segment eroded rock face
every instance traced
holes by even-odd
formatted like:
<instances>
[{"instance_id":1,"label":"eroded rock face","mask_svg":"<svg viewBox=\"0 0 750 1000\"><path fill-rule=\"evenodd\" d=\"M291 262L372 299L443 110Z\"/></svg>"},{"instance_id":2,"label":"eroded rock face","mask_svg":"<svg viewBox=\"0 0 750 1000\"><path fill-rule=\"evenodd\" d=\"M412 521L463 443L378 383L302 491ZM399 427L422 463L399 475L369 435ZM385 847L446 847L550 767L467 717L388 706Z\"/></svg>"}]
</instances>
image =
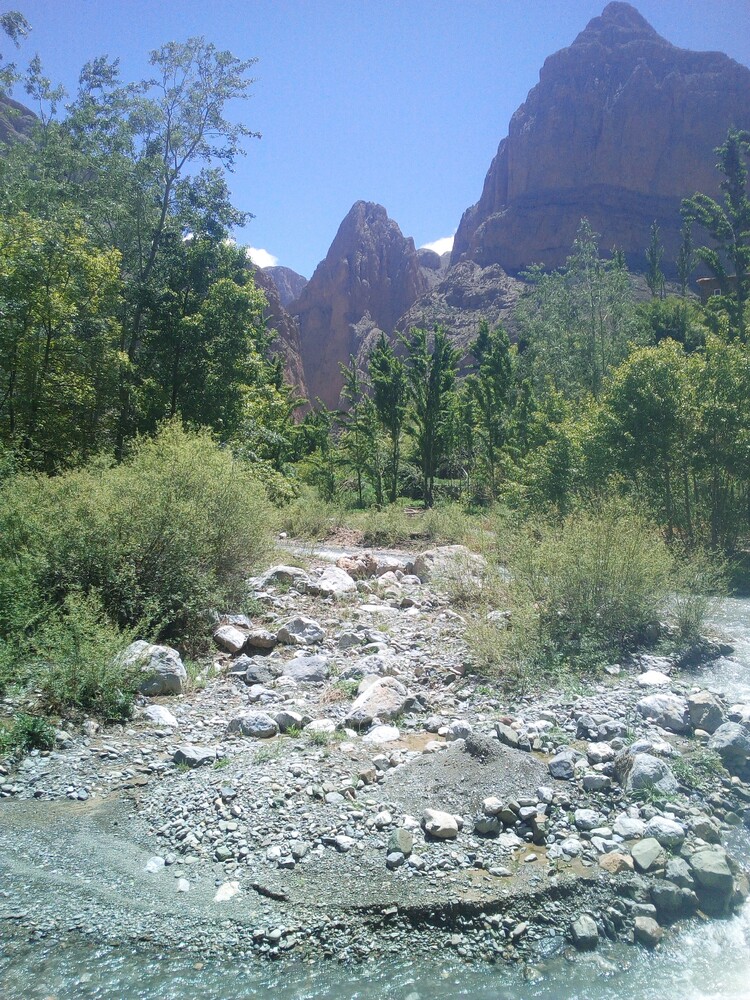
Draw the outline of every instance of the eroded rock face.
<instances>
[{"instance_id":1,"label":"eroded rock face","mask_svg":"<svg viewBox=\"0 0 750 1000\"><path fill-rule=\"evenodd\" d=\"M452 264L466 258L486 267L494 263L515 274L535 262L558 267L568 254L581 218L586 216L601 237L601 247L622 247L632 268L643 269L651 222L658 221L666 251L663 265L670 270L679 245L680 199L699 191L714 195L719 192L714 150L723 140L730 125L746 128L750 125L750 70L721 53L684 51L664 40L627 2L608 3L601 16L593 19L570 46L546 59L538 83L512 117L507 138L503 139L487 174L481 199L464 213L453 245Z\"/></svg>"},{"instance_id":2,"label":"eroded rock face","mask_svg":"<svg viewBox=\"0 0 750 1000\"><path fill-rule=\"evenodd\" d=\"M263 268L264 273L271 279L276 287L281 305L286 310L299 296L307 283L307 279L290 268L281 266Z\"/></svg>"},{"instance_id":3,"label":"eroded rock face","mask_svg":"<svg viewBox=\"0 0 750 1000\"><path fill-rule=\"evenodd\" d=\"M307 396L307 391L301 349L299 328L296 319L288 313L281 299L279 289L275 279L269 272L273 270L287 271L287 268L263 269L249 263L257 287L264 292L268 305L266 316L269 330L276 330L276 337L271 348L283 356L286 377L289 383L296 388L301 397Z\"/></svg>"},{"instance_id":4,"label":"eroded rock face","mask_svg":"<svg viewBox=\"0 0 750 1000\"><path fill-rule=\"evenodd\" d=\"M299 325L308 396L312 401L318 397L329 407L337 407L343 382L339 366L360 352L362 339L375 329L392 332L398 319L431 285L420 262L413 240L404 236L382 206L358 200L344 219L326 257L318 266L293 307Z\"/></svg>"}]
</instances>

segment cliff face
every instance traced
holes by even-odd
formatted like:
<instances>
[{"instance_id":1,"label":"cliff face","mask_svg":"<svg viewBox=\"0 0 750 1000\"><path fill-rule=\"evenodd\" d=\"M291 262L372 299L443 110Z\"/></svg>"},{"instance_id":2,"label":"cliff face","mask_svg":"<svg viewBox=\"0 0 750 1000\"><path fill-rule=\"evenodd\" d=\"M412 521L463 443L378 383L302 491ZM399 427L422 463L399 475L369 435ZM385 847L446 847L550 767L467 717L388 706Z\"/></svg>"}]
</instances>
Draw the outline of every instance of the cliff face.
<instances>
[{"instance_id":1,"label":"cliff face","mask_svg":"<svg viewBox=\"0 0 750 1000\"><path fill-rule=\"evenodd\" d=\"M8 143L27 137L38 118L32 110L4 94L0 94L0 143Z\"/></svg>"},{"instance_id":2,"label":"cliff face","mask_svg":"<svg viewBox=\"0 0 750 1000\"><path fill-rule=\"evenodd\" d=\"M546 59L537 85L511 119L508 137L502 140L487 175L480 201L465 212L455 238L452 263L468 258L484 266L497 263L512 274L537 261L553 268L563 263L573 241L580 218L586 215L601 238L601 248L622 247L632 268L643 268L651 223L657 220L665 247L665 266L674 260L679 243L680 199L696 192L719 193L714 150L723 140L729 126L750 127L750 70L720 53L683 51L664 40L628 3L614 2L588 24L571 45Z\"/></svg>"},{"instance_id":3,"label":"cliff face","mask_svg":"<svg viewBox=\"0 0 750 1000\"><path fill-rule=\"evenodd\" d=\"M398 319L432 284L421 265L413 240L403 236L398 226L380 205L359 200L352 208L343 221L325 259L318 266L293 307L299 326L303 360L309 400L314 401L318 396L329 408L338 405L342 382L339 365L360 352L364 329L392 332Z\"/></svg>"},{"instance_id":4,"label":"cliff face","mask_svg":"<svg viewBox=\"0 0 750 1000\"><path fill-rule=\"evenodd\" d=\"M256 286L264 292L268 305L266 316L269 329L276 331L276 336L271 349L283 355L286 379L304 397L308 396L301 353L299 330L296 320L282 307L277 287L273 279L268 273L268 269L262 269L252 264L248 264L254 278Z\"/></svg>"},{"instance_id":5,"label":"cliff face","mask_svg":"<svg viewBox=\"0 0 750 1000\"><path fill-rule=\"evenodd\" d=\"M307 279L290 268L282 266L271 266L263 269L265 274L271 278L276 287L281 305L285 310L298 298L307 283Z\"/></svg>"}]
</instances>

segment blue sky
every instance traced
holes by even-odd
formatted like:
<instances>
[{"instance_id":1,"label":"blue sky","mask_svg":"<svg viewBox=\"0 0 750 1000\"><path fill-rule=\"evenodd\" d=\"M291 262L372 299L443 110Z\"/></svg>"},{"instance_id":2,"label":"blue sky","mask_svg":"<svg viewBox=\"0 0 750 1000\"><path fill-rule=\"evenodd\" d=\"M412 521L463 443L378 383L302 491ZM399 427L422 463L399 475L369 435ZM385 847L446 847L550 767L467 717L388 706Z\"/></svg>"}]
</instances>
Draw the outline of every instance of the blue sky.
<instances>
[{"instance_id":1,"label":"blue sky","mask_svg":"<svg viewBox=\"0 0 750 1000\"><path fill-rule=\"evenodd\" d=\"M17 0L2 6L20 8L34 29L17 56L19 64L38 51L49 76L73 91L82 63L98 55L119 56L125 80L147 75L147 53L165 42L200 35L243 58L257 57L252 99L237 106L235 114L263 137L248 144L248 151L231 180L235 203L256 216L238 238L308 277L327 250L343 217L357 198L380 202L418 246L453 235L463 210L478 199L487 168L512 115L536 81L545 56L570 43L591 18L602 12L604 0L125 0ZM684 48L722 51L750 66L750 0L640 0L634 4L663 37Z\"/></svg>"}]
</instances>

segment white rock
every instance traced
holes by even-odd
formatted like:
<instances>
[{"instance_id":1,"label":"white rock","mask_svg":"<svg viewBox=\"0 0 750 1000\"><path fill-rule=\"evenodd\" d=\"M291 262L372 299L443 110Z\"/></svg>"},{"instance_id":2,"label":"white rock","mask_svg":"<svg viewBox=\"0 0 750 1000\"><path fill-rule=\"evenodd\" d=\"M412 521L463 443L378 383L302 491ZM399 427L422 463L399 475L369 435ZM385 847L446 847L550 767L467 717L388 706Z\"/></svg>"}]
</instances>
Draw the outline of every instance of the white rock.
<instances>
[{"instance_id":1,"label":"white rock","mask_svg":"<svg viewBox=\"0 0 750 1000\"><path fill-rule=\"evenodd\" d=\"M187 673L177 650L167 646L150 644L142 640L137 640L129 645L117 658L118 663L127 666L139 666L145 678L139 688L141 693L148 696L178 694L183 692L187 678Z\"/></svg>"},{"instance_id":2,"label":"white rock","mask_svg":"<svg viewBox=\"0 0 750 1000\"><path fill-rule=\"evenodd\" d=\"M654 670L649 670L639 675L637 682L640 687L661 687L668 686L671 682L670 677L660 671Z\"/></svg>"},{"instance_id":3,"label":"white rock","mask_svg":"<svg viewBox=\"0 0 750 1000\"><path fill-rule=\"evenodd\" d=\"M326 568L317 580L309 582L307 590L312 594L324 597L340 598L357 591L356 583L346 571L335 566Z\"/></svg>"},{"instance_id":4,"label":"white rock","mask_svg":"<svg viewBox=\"0 0 750 1000\"><path fill-rule=\"evenodd\" d=\"M240 885L238 881L230 881L222 884L218 889L214 897L214 902L223 902L228 900L240 893Z\"/></svg>"},{"instance_id":5,"label":"white rock","mask_svg":"<svg viewBox=\"0 0 750 1000\"><path fill-rule=\"evenodd\" d=\"M422 826L427 834L438 839L455 839L458 835L458 824L455 816L443 811L431 809L426 809L423 814L422 821Z\"/></svg>"},{"instance_id":6,"label":"white rock","mask_svg":"<svg viewBox=\"0 0 750 1000\"><path fill-rule=\"evenodd\" d=\"M362 739L363 744L377 745L397 741L400 737L400 731L396 726L381 725L375 727L366 734Z\"/></svg>"},{"instance_id":7,"label":"white rock","mask_svg":"<svg viewBox=\"0 0 750 1000\"><path fill-rule=\"evenodd\" d=\"M174 728L178 726L178 721L174 715L165 707L160 705L148 705L142 711L142 715L156 725L170 727Z\"/></svg>"},{"instance_id":8,"label":"white rock","mask_svg":"<svg viewBox=\"0 0 750 1000\"><path fill-rule=\"evenodd\" d=\"M163 857L154 856L148 860L145 867L145 871L152 874L156 874L162 871L165 867L165 862Z\"/></svg>"},{"instance_id":9,"label":"white rock","mask_svg":"<svg viewBox=\"0 0 750 1000\"><path fill-rule=\"evenodd\" d=\"M220 625L213 633L214 640L220 648L232 654L239 653L245 645L247 640L247 633L232 625Z\"/></svg>"}]
</instances>

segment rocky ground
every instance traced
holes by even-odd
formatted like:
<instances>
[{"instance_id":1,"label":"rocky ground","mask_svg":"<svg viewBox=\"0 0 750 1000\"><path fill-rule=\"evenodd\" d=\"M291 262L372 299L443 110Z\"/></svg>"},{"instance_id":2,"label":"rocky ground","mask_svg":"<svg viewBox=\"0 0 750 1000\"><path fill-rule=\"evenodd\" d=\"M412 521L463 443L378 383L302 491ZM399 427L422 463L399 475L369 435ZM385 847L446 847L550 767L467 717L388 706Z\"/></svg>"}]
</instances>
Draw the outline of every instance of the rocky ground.
<instances>
[{"instance_id":1,"label":"rocky ground","mask_svg":"<svg viewBox=\"0 0 750 1000\"><path fill-rule=\"evenodd\" d=\"M253 615L228 614L217 622L215 659L202 683L191 684L176 652L137 643L129 652L148 667L138 714L129 726L101 728L92 721L60 726L55 750L0 764L0 917L5 928L35 938L83 934L102 942L151 942L159 948L275 957L294 954L359 959L382 953L453 950L464 959L538 961L568 949L589 950L605 939L633 941L655 948L669 925L694 915L729 916L747 895L748 878L721 843L750 823L750 706L730 705L701 687L698 661L728 651L706 642L685 662L649 656L609 668L602 681L576 691L548 689L510 702L490 681L471 673L466 617L452 609L440 582L455 562L480 575L481 560L452 546L419 555L354 551L311 558L307 569L278 565L250 583Z\"/></svg>"}]
</instances>

